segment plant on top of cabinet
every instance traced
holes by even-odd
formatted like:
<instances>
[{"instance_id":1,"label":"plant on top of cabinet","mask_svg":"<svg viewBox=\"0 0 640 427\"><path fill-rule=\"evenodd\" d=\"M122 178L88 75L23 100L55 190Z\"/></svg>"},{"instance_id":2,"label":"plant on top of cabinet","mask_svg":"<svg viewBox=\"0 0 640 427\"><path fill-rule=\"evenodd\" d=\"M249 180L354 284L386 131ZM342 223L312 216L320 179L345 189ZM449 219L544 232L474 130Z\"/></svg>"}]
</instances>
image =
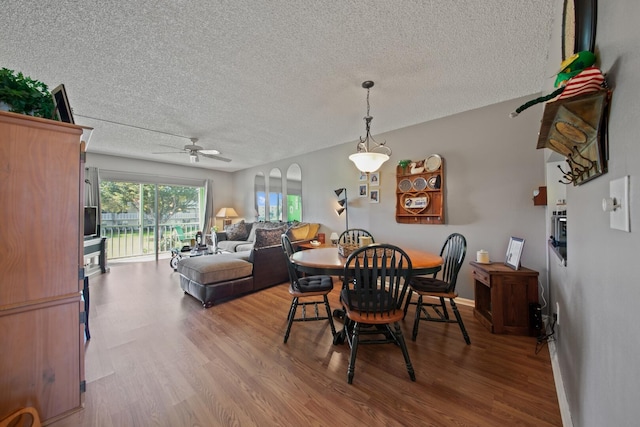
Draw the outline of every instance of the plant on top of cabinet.
<instances>
[{"instance_id":1,"label":"plant on top of cabinet","mask_svg":"<svg viewBox=\"0 0 640 427\"><path fill-rule=\"evenodd\" d=\"M12 70L3 67L0 71L0 106L6 103L5 109L12 112L51 119L54 119L55 105L51 93L46 84L23 75L21 72L16 73Z\"/></svg>"}]
</instances>

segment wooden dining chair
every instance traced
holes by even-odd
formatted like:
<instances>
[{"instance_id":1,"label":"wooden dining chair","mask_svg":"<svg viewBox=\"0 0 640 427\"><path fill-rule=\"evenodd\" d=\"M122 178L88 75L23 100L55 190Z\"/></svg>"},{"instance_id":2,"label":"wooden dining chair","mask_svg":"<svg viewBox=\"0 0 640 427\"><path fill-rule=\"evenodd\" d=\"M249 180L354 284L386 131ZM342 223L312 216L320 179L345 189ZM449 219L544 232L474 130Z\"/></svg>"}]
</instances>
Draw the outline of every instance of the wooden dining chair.
<instances>
[{"instance_id":1,"label":"wooden dining chair","mask_svg":"<svg viewBox=\"0 0 640 427\"><path fill-rule=\"evenodd\" d=\"M282 234L281 241L287 264L290 280L289 292L292 297L284 339L284 343L287 343L293 322L328 320L332 334L335 338L336 332L327 295L333 290L333 280L331 276L325 275L321 275L298 277L297 271L291 259L294 252L293 246L289 238L286 234ZM319 304L324 304L326 311L326 316L320 315L319 308ZM313 306L313 315L307 316L306 306ZM296 317L296 313L299 306L301 306L301 316Z\"/></svg>"},{"instance_id":2,"label":"wooden dining chair","mask_svg":"<svg viewBox=\"0 0 640 427\"><path fill-rule=\"evenodd\" d=\"M339 337L347 340L351 348L347 373L348 384L352 384L359 344L374 344L393 343L399 346L404 357L407 370L412 381L416 379L404 338L398 322L403 319L402 301L412 270L411 260L403 250L396 246L388 244L373 244L356 250L348 256L343 273L343 282L340 299L346 314L343 329ZM376 336L372 338L363 339L365 336Z\"/></svg>"},{"instance_id":3,"label":"wooden dining chair","mask_svg":"<svg viewBox=\"0 0 640 427\"><path fill-rule=\"evenodd\" d=\"M452 233L446 240L441 250L440 255L444 260L439 280L436 273L432 277L424 276L411 277L409 290L404 309L405 316L409 305L415 304L416 308L414 324L412 334L412 340L416 340L420 320L436 322L457 323L461 330L466 343L470 345L470 340L454 299L458 296L456 289L457 277L465 257L467 248L466 239L462 234ZM447 310L445 298L449 299L450 305L456 319L451 319ZM417 302L410 302L414 291L418 296Z\"/></svg>"},{"instance_id":4,"label":"wooden dining chair","mask_svg":"<svg viewBox=\"0 0 640 427\"><path fill-rule=\"evenodd\" d=\"M350 244L359 245L359 241L360 237L371 237L372 243L375 243L375 240L370 232L364 229L352 228L353 229L348 229L341 233L338 240L338 244Z\"/></svg>"}]
</instances>

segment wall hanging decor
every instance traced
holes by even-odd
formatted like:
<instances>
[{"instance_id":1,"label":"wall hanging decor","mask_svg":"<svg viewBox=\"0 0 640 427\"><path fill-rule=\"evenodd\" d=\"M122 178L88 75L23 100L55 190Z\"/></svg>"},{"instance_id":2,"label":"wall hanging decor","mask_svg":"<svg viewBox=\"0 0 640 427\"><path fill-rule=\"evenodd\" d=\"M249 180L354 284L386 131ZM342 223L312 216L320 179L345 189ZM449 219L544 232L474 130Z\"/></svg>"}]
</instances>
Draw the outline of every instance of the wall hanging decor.
<instances>
[{"instance_id":1,"label":"wall hanging decor","mask_svg":"<svg viewBox=\"0 0 640 427\"><path fill-rule=\"evenodd\" d=\"M404 160L399 163L396 169L396 222L411 224L444 224L444 159L435 153L426 158L415 161Z\"/></svg>"}]
</instances>

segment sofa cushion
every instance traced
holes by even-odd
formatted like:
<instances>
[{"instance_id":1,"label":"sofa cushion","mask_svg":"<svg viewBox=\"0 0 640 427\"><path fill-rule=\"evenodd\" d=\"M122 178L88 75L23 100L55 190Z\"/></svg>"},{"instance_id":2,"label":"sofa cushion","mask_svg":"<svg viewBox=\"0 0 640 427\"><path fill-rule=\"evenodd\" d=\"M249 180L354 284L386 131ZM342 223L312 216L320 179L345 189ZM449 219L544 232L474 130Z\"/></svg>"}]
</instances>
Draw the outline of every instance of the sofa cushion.
<instances>
[{"instance_id":1,"label":"sofa cushion","mask_svg":"<svg viewBox=\"0 0 640 427\"><path fill-rule=\"evenodd\" d=\"M260 228L256 230L256 237L254 247L257 248L261 248L270 246L281 245L281 235L286 232L286 226L282 226L277 228Z\"/></svg>"},{"instance_id":2,"label":"sofa cushion","mask_svg":"<svg viewBox=\"0 0 640 427\"><path fill-rule=\"evenodd\" d=\"M309 223L309 228L308 233L305 240L307 240L314 239L317 235L320 225L319 223Z\"/></svg>"},{"instance_id":3,"label":"sofa cushion","mask_svg":"<svg viewBox=\"0 0 640 427\"><path fill-rule=\"evenodd\" d=\"M208 255L195 257L185 258L179 261L177 268L178 272L189 279L201 284L207 284L227 281L244 277L251 276L253 271L253 264L248 261L248 253L242 253L238 254L230 254Z\"/></svg>"},{"instance_id":4,"label":"sofa cushion","mask_svg":"<svg viewBox=\"0 0 640 427\"><path fill-rule=\"evenodd\" d=\"M228 240L234 240L238 241L242 240L246 240L251 230L248 226L249 224L245 223L243 219L240 222L230 225L225 228L226 235Z\"/></svg>"},{"instance_id":5,"label":"sofa cushion","mask_svg":"<svg viewBox=\"0 0 640 427\"><path fill-rule=\"evenodd\" d=\"M290 239L294 241L306 240L309 233L310 224L306 223L307 224L300 224L290 227L287 233Z\"/></svg>"},{"instance_id":6,"label":"sofa cushion","mask_svg":"<svg viewBox=\"0 0 640 427\"><path fill-rule=\"evenodd\" d=\"M248 238L246 240L250 242L255 242L255 233L257 229L268 229L279 228L285 225L284 223L280 222L275 222L267 221L265 222L257 222L253 223L253 227L250 231Z\"/></svg>"},{"instance_id":7,"label":"sofa cushion","mask_svg":"<svg viewBox=\"0 0 640 427\"><path fill-rule=\"evenodd\" d=\"M240 241L234 240L222 240L224 241L219 241L217 247L221 250L229 252L237 252L239 248L247 244L249 242L241 240Z\"/></svg>"},{"instance_id":8,"label":"sofa cushion","mask_svg":"<svg viewBox=\"0 0 640 427\"><path fill-rule=\"evenodd\" d=\"M236 246L235 249L236 252L245 252L250 251L252 250L254 246L254 242L242 242L242 243Z\"/></svg>"}]
</instances>

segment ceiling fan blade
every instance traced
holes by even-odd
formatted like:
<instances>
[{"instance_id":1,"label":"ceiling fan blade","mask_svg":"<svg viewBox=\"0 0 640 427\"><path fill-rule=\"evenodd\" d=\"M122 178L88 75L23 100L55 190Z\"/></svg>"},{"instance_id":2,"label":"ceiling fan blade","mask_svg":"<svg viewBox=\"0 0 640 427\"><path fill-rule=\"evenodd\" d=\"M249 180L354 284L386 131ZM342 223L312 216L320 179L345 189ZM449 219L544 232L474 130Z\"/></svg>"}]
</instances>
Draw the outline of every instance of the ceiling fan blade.
<instances>
[{"instance_id":1,"label":"ceiling fan blade","mask_svg":"<svg viewBox=\"0 0 640 427\"><path fill-rule=\"evenodd\" d=\"M199 150L199 153L207 155L217 155L221 154L219 150L213 149L203 149Z\"/></svg>"},{"instance_id":2,"label":"ceiling fan blade","mask_svg":"<svg viewBox=\"0 0 640 427\"><path fill-rule=\"evenodd\" d=\"M153 152L150 154L181 154L186 153L183 151L167 151L163 152Z\"/></svg>"},{"instance_id":3,"label":"ceiling fan blade","mask_svg":"<svg viewBox=\"0 0 640 427\"><path fill-rule=\"evenodd\" d=\"M164 147L166 147L171 148L175 150L181 149L181 148L173 146L174 145L163 144L160 143L156 144Z\"/></svg>"},{"instance_id":4,"label":"ceiling fan blade","mask_svg":"<svg viewBox=\"0 0 640 427\"><path fill-rule=\"evenodd\" d=\"M200 152L200 156L201 155L204 157L213 159L225 162L231 162L231 159L226 158L221 156L209 154L207 154Z\"/></svg>"}]
</instances>

